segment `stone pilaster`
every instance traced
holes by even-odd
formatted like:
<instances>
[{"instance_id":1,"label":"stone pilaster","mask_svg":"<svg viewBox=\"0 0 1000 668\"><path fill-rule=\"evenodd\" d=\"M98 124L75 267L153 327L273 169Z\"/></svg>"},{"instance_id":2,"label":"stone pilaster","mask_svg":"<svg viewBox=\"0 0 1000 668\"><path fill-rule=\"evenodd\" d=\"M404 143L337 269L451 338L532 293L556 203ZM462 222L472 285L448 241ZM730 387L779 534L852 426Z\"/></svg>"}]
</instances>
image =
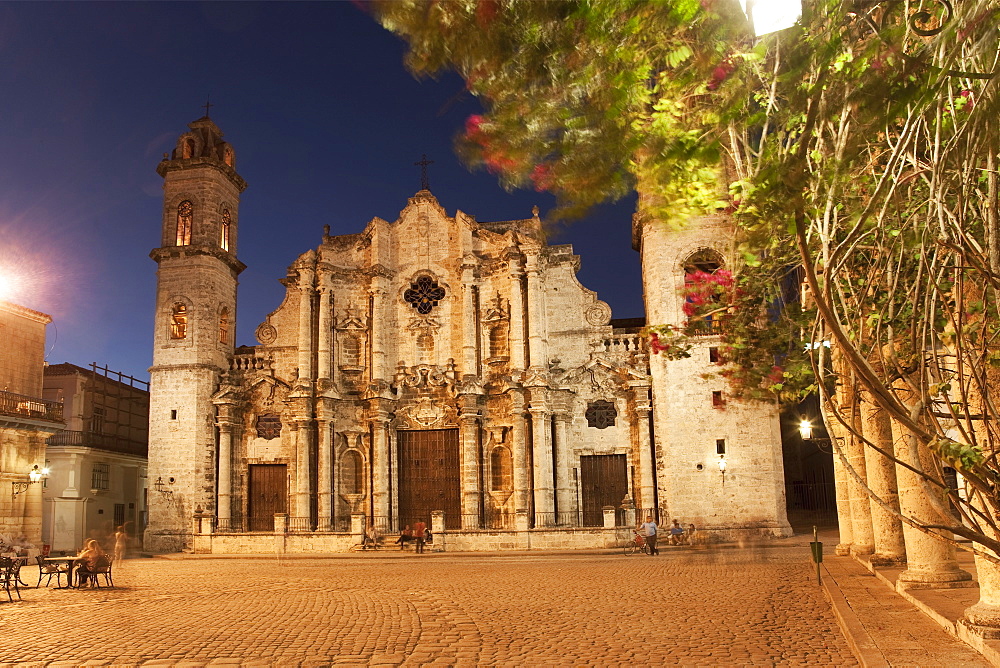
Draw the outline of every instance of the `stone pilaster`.
<instances>
[{"instance_id":1,"label":"stone pilaster","mask_svg":"<svg viewBox=\"0 0 1000 668\"><path fill-rule=\"evenodd\" d=\"M325 285L320 288L318 334L317 377L324 380L332 378L332 363L333 331L332 327L333 299L331 288Z\"/></svg>"},{"instance_id":2,"label":"stone pilaster","mask_svg":"<svg viewBox=\"0 0 1000 668\"><path fill-rule=\"evenodd\" d=\"M511 392L514 405L510 417L512 425L511 444L512 444L514 503L515 511L527 511L531 506L529 497L530 491L530 478L528 469L527 434L526 415L520 393Z\"/></svg>"},{"instance_id":3,"label":"stone pilaster","mask_svg":"<svg viewBox=\"0 0 1000 668\"><path fill-rule=\"evenodd\" d=\"M559 410L552 415L555 422L555 441L552 445L554 450L556 491L555 491L557 510L559 514L564 516L569 513L577 513L576 495L571 474L571 463L570 458L572 451L568 438L568 427L571 417L567 411Z\"/></svg>"},{"instance_id":4,"label":"stone pilaster","mask_svg":"<svg viewBox=\"0 0 1000 668\"><path fill-rule=\"evenodd\" d=\"M540 514L544 523L551 523L553 510L553 476L551 442L550 436L551 432L549 419L551 414L547 406L543 405L536 405L533 399L530 409L533 437L533 447L534 505L536 516L536 526L540 523L538 518Z\"/></svg>"},{"instance_id":5,"label":"stone pilaster","mask_svg":"<svg viewBox=\"0 0 1000 668\"><path fill-rule=\"evenodd\" d=\"M483 489L482 481L480 477L480 413L478 404L479 394L461 394L460 399L460 415L461 489L462 517L461 522L463 528L479 528L480 521L479 512Z\"/></svg>"},{"instance_id":6,"label":"stone pilaster","mask_svg":"<svg viewBox=\"0 0 1000 668\"><path fill-rule=\"evenodd\" d=\"M389 444L389 412L384 400L374 399L369 410L369 421L372 429L371 458L373 487L371 491L373 507L373 513L375 517L387 517L389 513L390 502L389 485L390 449Z\"/></svg>"},{"instance_id":7,"label":"stone pilaster","mask_svg":"<svg viewBox=\"0 0 1000 668\"><path fill-rule=\"evenodd\" d=\"M313 320L312 297L313 291L312 282L314 273L311 269L301 268L299 276L300 303L299 310L298 353L299 385L305 384L314 377L314 371L312 367L312 324Z\"/></svg>"},{"instance_id":8,"label":"stone pilaster","mask_svg":"<svg viewBox=\"0 0 1000 668\"><path fill-rule=\"evenodd\" d=\"M219 434L218 473L218 496L217 515L221 525L228 527L231 519L232 479L232 436L233 426L228 416L220 415L217 419Z\"/></svg>"},{"instance_id":9,"label":"stone pilaster","mask_svg":"<svg viewBox=\"0 0 1000 668\"><path fill-rule=\"evenodd\" d=\"M529 254L526 259L528 322L529 363L532 368L547 369L547 339L545 323L545 298L539 266L540 260L538 254Z\"/></svg>"},{"instance_id":10,"label":"stone pilaster","mask_svg":"<svg viewBox=\"0 0 1000 668\"><path fill-rule=\"evenodd\" d=\"M848 478L849 474L844 463L839 454L842 448L843 436L843 427L832 416L826 419L828 433L831 435L832 448L839 535L839 542L835 549L836 555L849 555L853 540L853 527Z\"/></svg>"},{"instance_id":11,"label":"stone pilaster","mask_svg":"<svg viewBox=\"0 0 1000 668\"><path fill-rule=\"evenodd\" d=\"M510 325L509 329L510 355L510 364L512 369L524 369L526 365L524 334L524 296L522 290L523 273L520 268L520 264L516 256L509 259L510 265Z\"/></svg>"},{"instance_id":12,"label":"stone pilaster","mask_svg":"<svg viewBox=\"0 0 1000 668\"><path fill-rule=\"evenodd\" d=\"M310 518L310 474L311 468L310 456L312 435L311 420L307 419L297 419L295 423L296 462L295 481L295 518Z\"/></svg>"},{"instance_id":13,"label":"stone pilaster","mask_svg":"<svg viewBox=\"0 0 1000 668\"><path fill-rule=\"evenodd\" d=\"M332 464L333 460L332 423L328 411L321 408L319 417L317 421L318 429L317 478L318 511L317 524L317 531L330 531L333 517L333 496L332 481L333 477Z\"/></svg>"},{"instance_id":14,"label":"stone pilaster","mask_svg":"<svg viewBox=\"0 0 1000 668\"><path fill-rule=\"evenodd\" d=\"M649 421L651 417L651 406L648 381L630 381L634 395L636 427L636 444L638 451L637 461L638 465L636 474L638 478L639 498L634 500L638 508L648 511L654 508L654 495L655 476L650 439Z\"/></svg>"}]
</instances>

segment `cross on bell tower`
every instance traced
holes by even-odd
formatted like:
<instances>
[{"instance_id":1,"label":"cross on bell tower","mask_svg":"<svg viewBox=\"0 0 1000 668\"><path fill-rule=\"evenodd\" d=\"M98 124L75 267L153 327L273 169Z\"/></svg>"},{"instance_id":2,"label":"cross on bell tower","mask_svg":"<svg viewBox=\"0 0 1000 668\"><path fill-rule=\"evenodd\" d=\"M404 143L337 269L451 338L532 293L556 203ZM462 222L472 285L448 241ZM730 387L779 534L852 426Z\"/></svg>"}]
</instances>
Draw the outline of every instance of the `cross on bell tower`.
<instances>
[{"instance_id":1,"label":"cross on bell tower","mask_svg":"<svg viewBox=\"0 0 1000 668\"><path fill-rule=\"evenodd\" d=\"M422 154L422 160L414 163L413 164L421 167L421 190L429 190L429 182L427 174L427 166L434 163L434 161L428 161L426 155L427 154Z\"/></svg>"}]
</instances>

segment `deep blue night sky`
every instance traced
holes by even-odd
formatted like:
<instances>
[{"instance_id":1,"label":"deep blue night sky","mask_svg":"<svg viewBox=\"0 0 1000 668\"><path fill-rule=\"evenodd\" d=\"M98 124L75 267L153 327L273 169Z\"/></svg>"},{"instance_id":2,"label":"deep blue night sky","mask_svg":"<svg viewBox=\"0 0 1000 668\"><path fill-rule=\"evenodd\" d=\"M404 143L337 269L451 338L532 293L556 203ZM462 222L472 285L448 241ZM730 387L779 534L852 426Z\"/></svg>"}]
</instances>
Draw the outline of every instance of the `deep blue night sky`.
<instances>
[{"instance_id":1,"label":"deep blue night sky","mask_svg":"<svg viewBox=\"0 0 1000 668\"><path fill-rule=\"evenodd\" d=\"M253 330L280 303L285 289L277 282L297 255L320 244L323 225L330 224L332 234L357 233L374 215L393 221L420 184L419 168L412 165L425 152L434 162L429 171L431 189L451 216L459 208L485 221L528 217L535 203L545 212L554 206L550 196L532 191L505 193L488 172L468 172L452 152L452 139L479 105L456 76L417 81L402 67L403 44L352 3L115 3L0 3L0 269L22 277L13 301L54 316L48 332L48 362L103 365L145 379L151 360L152 321L156 266L147 253L159 243L162 197L156 165L190 122L203 115L206 98L211 95L211 116L237 151L237 170L249 183L240 205L239 258L248 265L240 284L237 344L254 344ZM631 200L598 209L591 217L558 231L551 243L572 243L582 259L581 282L610 304L616 318L643 315L638 255L630 247Z\"/></svg>"}]
</instances>

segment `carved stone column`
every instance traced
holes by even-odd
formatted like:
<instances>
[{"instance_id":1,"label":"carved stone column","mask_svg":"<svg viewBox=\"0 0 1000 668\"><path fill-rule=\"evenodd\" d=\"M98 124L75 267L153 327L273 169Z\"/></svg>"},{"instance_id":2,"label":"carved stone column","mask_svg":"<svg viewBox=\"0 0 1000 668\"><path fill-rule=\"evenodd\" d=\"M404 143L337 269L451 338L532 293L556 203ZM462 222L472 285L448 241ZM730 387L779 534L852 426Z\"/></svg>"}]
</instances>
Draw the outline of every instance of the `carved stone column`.
<instances>
[{"instance_id":1,"label":"carved stone column","mask_svg":"<svg viewBox=\"0 0 1000 668\"><path fill-rule=\"evenodd\" d=\"M313 274L312 269L300 269L299 282L300 303L299 308L298 355L299 379L301 385L314 378L314 371L312 367L312 349L313 345L312 332L313 312L312 314Z\"/></svg>"},{"instance_id":2,"label":"carved stone column","mask_svg":"<svg viewBox=\"0 0 1000 668\"><path fill-rule=\"evenodd\" d=\"M333 447L331 430L332 422L328 410L321 406L319 416L317 420L318 430L317 477L318 512L317 523L317 531L330 531L333 515L332 461Z\"/></svg>"},{"instance_id":3,"label":"carved stone column","mask_svg":"<svg viewBox=\"0 0 1000 668\"><path fill-rule=\"evenodd\" d=\"M571 513L578 514L575 491L571 475L571 468L570 456L572 452L568 438L568 425L571 419L569 412L564 409L552 414L555 421L555 441L552 446L555 454L556 503L559 514L565 518Z\"/></svg>"},{"instance_id":4,"label":"carved stone column","mask_svg":"<svg viewBox=\"0 0 1000 668\"><path fill-rule=\"evenodd\" d=\"M377 517L388 517L390 500L389 477L390 458L389 435L389 413L385 400L374 399L369 412L369 419L372 429L371 458L372 474L372 492L373 514Z\"/></svg>"},{"instance_id":5,"label":"carved stone column","mask_svg":"<svg viewBox=\"0 0 1000 668\"><path fill-rule=\"evenodd\" d=\"M871 554L874 550L873 526L870 505L870 498L866 490L867 482L866 454L864 444L855 434L847 431L843 440L849 465L856 475L848 474L852 522L853 543L851 549L852 553L862 556ZM860 430L860 424L856 391L849 394L849 402L845 407L846 417L856 432Z\"/></svg>"},{"instance_id":6,"label":"carved stone column","mask_svg":"<svg viewBox=\"0 0 1000 668\"><path fill-rule=\"evenodd\" d=\"M524 338L524 301L522 289L523 272L521 270L519 260L512 256L509 260L510 266L510 324L509 328L510 354L510 364L512 369L524 369L526 365Z\"/></svg>"},{"instance_id":7,"label":"carved stone column","mask_svg":"<svg viewBox=\"0 0 1000 668\"><path fill-rule=\"evenodd\" d=\"M971 585L971 575L958 567L951 533L946 535L947 540L940 540L922 531L904 523L903 532L906 551L907 569L898 576L897 586L950 587ZM928 498L921 476L904 466L896 464L896 473L900 507L903 515L923 524L942 524L942 519ZM913 433L902 428L894 419L891 424L894 441L894 452L896 459L918 470L929 472L934 471L932 456L926 447L921 445ZM905 380L898 380L895 385L897 396L905 397L908 390Z\"/></svg>"},{"instance_id":8,"label":"carved stone column","mask_svg":"<svg viewBox=\"0 0 1000 668\"><path fill-rule=\"evenodd\" d=\"M295 518L310 518L310 479L311 467L310 456L312 436L311 419L297 419L295 423L296 444L295 501Z\"/></svg>"},{"instance_id":9,"label":"carved stone column","mask_svg":"<svg viewBox=\"0 0 1000 668\"><path fill-rule=\"evenodd\" d=\"M869 499L874 541L874 553L871 558L872 564L885 566L905 563L905 547L901 520L873 499ZM899 501L896 486L895 462L870 447L866 447L865 460L868 485L874 494L899 513ZM874 404L869 393L863 389L860 393L860 407L862 431L866 439L885 452L893 453L891 421L884 411Z\"/></svg>"},{"instance_id":10,"label":"carved stone column","mask_svg":"<svg viewBox=\"0 0 1000 668\"><path fill-rule=\"evenodd\" d=\"M317 377L321 379L332 379L332 318L333 302L331 287L323 285L320 289L319 314L319 335L317 361L318 368Z\"/></svg>"},{"instance_id":11,"label":"carved stone column","mask_svg":"<svg viewBox=\"0 0 1000 668\"><path fill-rule=\"evenodd\" d=\"M529 254L526 259L527 290L529 359L530 366L543 369L547 369L547 346L545 308L545 298L539 264L540 260L538 254Z\"/></svg>"},{"instance_id":12,"label":"carved stone column","mask_svg":"<svg viewBox=\"0 0 1000 668\"><path fill-rule=\"evenodd\" d=\"M217 418L219 434L218 473L218 498L217 515L220 525L228 529L230 524L231 516L232 481L232 437L233 425L228 414L222 414L220 409L220 414Z\"/></svg>"},{"instance_id":13,"label":"carved stone column","mask_svg":"<svg viewBox=\"0 0 1000 668\"><path fill-rule=\"evenodd\" d=\"M375 276L372 280L372 288L370 292L371 304L370 328L371 332L370 343L370 356L371 362L370 379L384 379L389 377L391 371L386 362L387 342L386 303L388 294L387 278L380 276Z\"/></svg>"},{"instance_id":14,"label":"carved stone column","mask_svg":"<svg viewBox=\"0 0 1000 668\"><path fill-rule=\"evenodd\" d=\"M537 403L534 398L529 409L532 420L534 506L536 517L536 526L543 523L550 525L553 521L553 481L551 432L549 418L551 412L544 403Z\"/></svg>"},{"instance_id":15,"label":"carved stone column","mask_svg":"<svg viewBox=\"0 0 1000 668\"><path fill-rule=\"evenodd\" d=\"M468 376L479 376L477 365L477 354L478 338L476 316L478 309L474 270L475 266L471 264L462 264L462 349L463 353L462 362L462 374Z\"/></svg>"},{"instance_id":16,"label":"carved stone column","mask_svg":"<svg viewBox=\"0 0 1000 668\"><path fill-rule=\"evenodd\" d=\"M840 456L845 431L835 417L828 416L826 420L827 430L831 437L832 449L839 536L839 542L835 549L835 553L842 556L850 554L851 546L853 542L853 527L848 478L849 474L843 461Z\"/></svg>"},{"instance_id":17,"label":"carved stone column","mask_svg":"<svg viewBox=\"0 0 1000 668\"><path fill-rule=\"evenodd\" d=\"M635 500L638 508L647 512L655 508L654 498L655 474L651 449L649 424L652 408L649 396L649 385L647 381L631 381L630 385L634 394L638 456L639 499Z\"/></svg>"},{"instance_id":18,"label":"carved stone column","mask_svg":"<svg viewBox=\"0 0 1000 668\"><path fill-rule=\"evenodd\" d=\"M479 528L481 519L479 515L482 490L482 482L480 476L480 413L478 403L479 395L473 393L459 394L460 408L460 456L462 517L461 524L463 528Z\"/></svg>"},{"instance_id":19,"label":"carved stone column","mask_svg":"<svg viewBox=\"0 0 1000 668\"><path fill-rule=\"evenodd\" d=\"M511 439L513 466L514 511L522 510L526 512L531 506L529 497L530 491L530 478L528 468L527 433L526 415L520 393L511 392L514 405L511 412L512 433Z\"/></svg>"}]
</instances>

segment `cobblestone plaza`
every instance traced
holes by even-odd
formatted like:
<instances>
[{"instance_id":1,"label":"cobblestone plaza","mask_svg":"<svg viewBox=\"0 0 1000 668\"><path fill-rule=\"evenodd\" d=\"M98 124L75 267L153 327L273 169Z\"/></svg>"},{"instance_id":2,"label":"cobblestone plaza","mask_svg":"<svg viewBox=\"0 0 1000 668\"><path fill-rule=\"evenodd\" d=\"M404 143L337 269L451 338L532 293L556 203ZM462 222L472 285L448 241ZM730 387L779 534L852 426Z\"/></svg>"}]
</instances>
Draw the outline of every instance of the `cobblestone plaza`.
<instances>
[{"instance_id":1,"label":"cobblestone plaza","mask_svg":"<svg viewBox=\"0 0 1000 668\"><path fill-rule=\"evenodd\" d=\"M741 665L855 665L855 660L839 629L801 546L781 545L719 549L663 548L661 557L624 556L619 552L519 554L417 554L385 551L327 558L164 558L127 560L115 574L116 589L89 590L23 589L23 603L0 603L0 665L272 665L276 666L371 665L622 665L626 664Z\"/></svg>"}]
</instances>

